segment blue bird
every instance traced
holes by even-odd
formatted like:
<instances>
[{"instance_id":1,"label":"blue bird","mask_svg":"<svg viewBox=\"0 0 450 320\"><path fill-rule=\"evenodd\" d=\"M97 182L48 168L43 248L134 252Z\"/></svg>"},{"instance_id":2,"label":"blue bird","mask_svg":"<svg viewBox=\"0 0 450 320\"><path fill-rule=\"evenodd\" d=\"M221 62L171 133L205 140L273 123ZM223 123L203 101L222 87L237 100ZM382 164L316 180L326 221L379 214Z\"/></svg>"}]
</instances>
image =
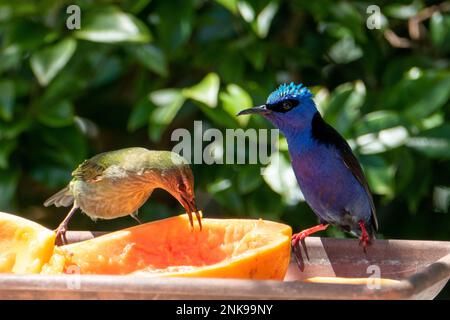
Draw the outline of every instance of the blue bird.
<instances>
[{"instance_id":1,"label":"blue bird","mask_svg":"<svg viewBox=\"0 0 450 320\"><path fill-rule=\"evenodd\" d=\"M263 105L241 111L237 115L254 114L260 114L274 124L286 137L293 168L299 185L305 200L319 218L320 224L293 235L292 244L294 248L301 241L311 234L325 229L330 225L336 226L359 237L365 251L378 228L378 224L374 205L370 190L360 165L348 144L338 132L324 121L317 109L312 97L312 93L301 84L297 85L291 83L282 85L268 97L267 102Z\"/></svg>"}]
</instances>

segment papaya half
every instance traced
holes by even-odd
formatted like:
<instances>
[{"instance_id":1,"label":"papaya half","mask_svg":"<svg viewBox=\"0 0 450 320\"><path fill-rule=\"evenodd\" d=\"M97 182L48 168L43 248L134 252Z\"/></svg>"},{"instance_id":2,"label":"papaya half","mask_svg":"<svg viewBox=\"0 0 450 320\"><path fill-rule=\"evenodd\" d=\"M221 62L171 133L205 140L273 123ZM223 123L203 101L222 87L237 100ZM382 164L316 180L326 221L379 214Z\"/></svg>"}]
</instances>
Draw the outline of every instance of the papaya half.
<instances>
[{"instance_id":1,"label":"papaya half","mask_svg":"<svg viewBox=\"0 0 450 320\"><path fill-rule=\"evenodd\" d=\"M96 238L55 248L55 252L49 262L43 269L42 273L55 274L77 270L81 274L132 274L141 276L238 278L255 279L284 279L290 259L290 240L292 231L290 227L284 224L262 220L226 219L202 219L203 230L193 229L189 226L187 214L175 217L161 220L110 233Z\"/></svg>"}]
</instances>

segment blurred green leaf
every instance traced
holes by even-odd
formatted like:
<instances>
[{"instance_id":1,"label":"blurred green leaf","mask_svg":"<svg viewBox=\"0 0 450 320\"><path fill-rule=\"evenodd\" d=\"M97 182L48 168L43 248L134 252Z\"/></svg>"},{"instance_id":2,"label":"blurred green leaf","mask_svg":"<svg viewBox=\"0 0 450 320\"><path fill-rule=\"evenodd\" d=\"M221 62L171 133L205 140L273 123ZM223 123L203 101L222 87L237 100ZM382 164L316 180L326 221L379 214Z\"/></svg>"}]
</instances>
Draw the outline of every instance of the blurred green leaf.
<instances>
[{"instance_id":1,"label":"blurred green leaf","mask_svg":"<svg viewBox=\"0 0 450 320\"><path fill-rule=\"evenodd\" d=\"M256 19L256 23L252 24L253 27L260 38L264 38L267 36L273 19L278 10L278 3L274 2L269 2L258 15Z\"/></svg>"},{"instance_id":2,"label":"blurred green leaf","mask_svg":"<svg viewBox=\"0 0 450 320\"><path fill-rule=\"evenodd\" d=\"M446 123L444 125L424 131L417 135L410 138L407 143L408 147L412 148L431 158L444 159L450 159L450 124Z\"/></svg>"},{"instance_id":3,"label":"blurred green leaf","mask_svg":"<svg viewBox=\"0 0 450 320\"><path fill-rule=\"evenodd\" d=\"M219 3L227 9L234 14L238 13L237 12L237 0L214 0L218 3Z\"/></svg>"},{"instance_id":4,"label":"blurred green leaf","mask_svg":"<svg viewBox=\"0 0 450 320\"><path fill-rule=\"evenodd\" d=\"M31 67L40 84L44 86L48 85L53 78L61 71L68 62L74 53L76 48L76 40L69 38L67 38L55 44L38 51L31 56L30 61Z\"/></svg>"},{"instance_id":5,"label":"blurred green leaf","mask_svg":"<svg viewBox=\"0 0 450 320\"><path fill-rule=\"evenodd\" d=\"M222 102L224 110L228 112L231 116L236 117L237 113L242 110L253 106L252 98L246 91L239 86L235 84L228 84L226 92L221 92L219 97ZM245 125L249 122L249 117L238 117L237 120L241 125Z\"/></svg>"},{"instance_id":6,"label":"blurred green leaf","mask_svg":"<svg viewBox=\"0 0 450 320\"><path fill-rule=\"evenodd\" d=\"M71 102L67 100L63 100L55 103L48 103L41 107L39 111L38 118L39 121L44 124L51 127L63 127L72 124L74 120L74 113L73 106Z\"/></svg>"},{"instance_id":7,"label":"blurred green leaf","mask_svg":"<svg viewBox=\"0 0 450 320\"><path fill-rule=\"evenodd\" d=\"M405 124L404 120L398 113L394 111L384 110L372 112L365 115L355 123L355 131L357 136L359 136L370 133L374 133L379 132L385 129L392 128L400 125Z\"/></svg>"},{"instance_id":8,"label":"blurred green leaf","mask_svg":"<svg viewBox=\"0 0 450 320\"><path fill-rule=\"evenodd\" d=\"M17 19L8 24L7 25L7 29L6 36L4 40L4 47L7 51L14 50L24 51L25 50L31 50L35 49L44 44L54 40L56 37L57 33L50 30L42 24L37 22L24 19Z\"/></svg>"},{"instance_id":9,"label":"blurred green leaf","mask_svg":"<svg viewBox=\"0 0 450 320\"><path fill-rule=\"evenodd\" d=\"M165 89L161 90L155 91L149 94L149 100L157 107L152 113L150 117L149 129L149 136L153 141L158 141L168 124L170 124L175 117L178 112L185 102L185 98L181 90L177 89Z\"/></svg>"},{"instance_id":10,"label":"blurred green leaf","mask_svg":"<svg viewBox=\"0 0 450 320\"><path fill-rule=\"evenodd\" d=\"M333 61L340 64L345 64L357 60L363 56L363 52L361 48L357 45L352 37L348 36L341 39L334 44L330 49L329 54Z\"/></svg>"},{"instance_id":11,"label":"blurred green leaf","mask_svg":"<svg viewBox=\"0 0 450 320\"><path fill-rule=\"evenodd\" d=\"M14 83L10 80L5 80L1 79L0 82L0 119L7 121L11 121L13 117L13 110L14 106L15 92Z\"/></svg>"},{"instance_id":12,"label":"blurred green leaf","mask_svg":"<svg viewBox=\"0 0 450 320\"><path fill-rule=\"evenodd\" d=\"M376 194L384 195L389 197L393 197L394 193L394 176L395 172L393 167L388 165L382 157L378 156L362 156L361 161L370 187L372 191Z\"/></svg>"},{"instance_id":13,"label":"blurred green leaf","mask_svg":"<svg viewBox=\"0 0 450 320\"><path fill-rule=\"evenodd\" d=\"M250 166L243 166L239 173L237 181L237 188L241 194L246 194L255 191L262 184L263 180L261 176L261 168L258 166L252 165Z\"/></svg>"},{"instance_id":14,"label":"blurred green leaf","mask_svg":"<svg viewBox=\"0 0 450 320\"><path fill-rule=\"evenodd\" d=\"M444 50L447 51L450 49L450 14L443 14L440 12L435 12L430 20L430 30L431 38L435 46Z\"/></svg>"},{"instance_id":15,"label":"blurred green leaf","mask_svg":"<svg viewBox=\"0 0 450 320\"><path fill-rule=\"evenodd\" d=\"M134 108L131 113L130 118L129 116L127 127L128 131L134 131L142 127L146 124L148 124L152 110L154 109L154 107L150 102L148 98L147 97L142 99L141 99L137 105Z\"/></svg>"},{"instance_id":16,"label":"blurred green leaf","mask_svg":"<svg viewBox=\"0 0 450 320\"><path fill-rule=\"evenodd\" d=\"M448 100L450 96L450 72L426 72L416 68L412 68L398 84L387 89L387 94L384 96L382 101L387 108L392 109L400 108L404 110L405 116L414 119L420 119L429 115L443 106Z\"/></svg>"},{"instance_id":17,"label":"blurred green leaf","mask_svg":"<svg viewBox=\"0 0 450 320\"><path fill-rule=\"evenodd\" d=\"M217 74L213 73L210 73L204 77L199 83L191 87L183 89L182 92L185 97L198 101L212 108L217 107L217 100L219 89L220 84L220 80Z\"/></svg>"},{"instance_id":18,"label":"blurred green leaf","mask_svg":"<svg viewBox=\"0 0 450 320\"><path fill-rule=\"evenodd\" d=\"M9 158L10 154L14 151L17 145L17 141L15 140L0 140L0 169L7 169L9 165Z\"/></svg>"},{"instance_id":19,"label":"blurred green leaf","mask_svg":"<svg viewBox=\"0 0 450 320\"><path fill-rule=\"evenodd\" d=\"M109 8L104 10L88 12L83 16L81 29L74 31L73 33L76 38L96 42L110 43L127 42L132 42L145 43L151 41L152 39L150 32L144 23L132 15L123 12L114 8Z\"/></svg>"},{"instance_id":20,"label":"blurred green leaf","mask_svg":"<svg viewBox=\"0 0 450 320\"><path fill-rule=\"evenodd\" d=\"M399 19L408 19L418 14L419 11L422 7L422 3L419 1L414 1L410 4L402 4L396 3L387 5L383 8L383 12L386 13L387 16L392 17Z\"/></svg>"},{"instance_id":21,"label":"blurred green leaf","mask_svg":"<svg viewBox=\"0 0 450 320\"><path fill-rule=\"evenodd\" d=\"M163 52L158 48L153 45L148 44L146 45L140 45L132 46L128 48L140 63L148 69L162 76L167 76L168 72L166 59Z\"/></svg>"},{"instance_id":22,"label":"blurred green leaf","mask_svg":"<svg viewBox=\"0 0 450 320\"><path fill-rule=\"evenodd\" d=\"M346 83L339 86L332 92L329 102L324 108L324 118L331 123L340 133L345 135L354 122L360 115L360 109L365 101L366 93L366 89L364 83L360 81L357 81L353 83Z\"/></svg>"},{"instance_id":23,"label":"blurred green leaf","mask_svg":"<svg viewBox=\"0 0 450 320\"><path fill-rule=\"evenodd\" d=\"M6 211L12 208L12 202L16 191L20 176L19 170L0 170L0 210Z\"/></svg>"}]
</instances>

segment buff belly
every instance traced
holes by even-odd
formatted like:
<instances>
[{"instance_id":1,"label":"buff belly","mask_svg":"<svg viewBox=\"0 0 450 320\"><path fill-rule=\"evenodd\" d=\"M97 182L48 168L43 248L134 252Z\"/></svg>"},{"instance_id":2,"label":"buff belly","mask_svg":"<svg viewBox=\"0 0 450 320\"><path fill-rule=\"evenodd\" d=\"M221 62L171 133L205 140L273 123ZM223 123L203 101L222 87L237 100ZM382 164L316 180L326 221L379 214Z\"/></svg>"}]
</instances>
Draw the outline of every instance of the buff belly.
<instances>
[{"instance_id":1,"label":"buff belly","mask_svg":"<svg viewBox=\"0 0 450 320\"><path fill-rule=\"evenodd\" d=\"M70 187L74 195L76 205L89 216L94 219L112 219L124 216L129 215L135 212L144 204L151 194L152 190L146 184L141 181L130 181L127 179L107 179L99 181L92 182L76 181L72 182Z\"/></svg>"}]
</instances>

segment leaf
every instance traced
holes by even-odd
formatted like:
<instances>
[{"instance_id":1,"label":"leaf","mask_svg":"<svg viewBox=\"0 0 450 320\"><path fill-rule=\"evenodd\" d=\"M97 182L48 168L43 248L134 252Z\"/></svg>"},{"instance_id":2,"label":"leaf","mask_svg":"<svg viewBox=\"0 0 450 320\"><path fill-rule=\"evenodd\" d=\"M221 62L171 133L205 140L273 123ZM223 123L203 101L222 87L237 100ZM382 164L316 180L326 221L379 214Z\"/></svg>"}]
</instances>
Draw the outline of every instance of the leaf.
<instances>
[{"instance_id":1,"label":"leaf","mask_svg":"<svg viewBox=\"0 0 450 320\"><path fill-rule=\"evenodd\" d=\"M167 76L168 72L167 67L167 63L166 59L162 50L150 44L144 45L139 45L128 48L135 57L139 62L141 64L151 71L152 71L164 77Z\"/></svg>"},{"instance_id":2,"label":"leaf","mask_svg":"<svg viewBox=\"0 0 450 320\"><path fill-rule=\"evenodd\" d=\"M353 83L345 83L337 87L332 93L328 104L324 108L325 112L323 117L332 124L341 134L345 135L348 130L352 127L354 122L360 115L360 110L366 98L366 89L362 81L357 81Z\"/></svg>"},{"instance_id":3,"label":"leaf","mask_svg":"<svg viewBox=\"0 0 450 320\"><path fill-rule=\"evenodd\" d=\"M217 107L217 100L219 89L220 84L220 80L217 74L213 73L210 73L204 77L199 83L191 87L182 90L183 95L187 98L189 98L202 103L212 108Z\"/></svg>"},{"instance_id":4,"label":"leaf","mask_svg":"<svg viewBox=\"0 0 450 320\"><path fill-rule=\"evenodd\" d=\"M398 113L394 111L384 110L372 112L365 115L355 123L355 131L357 136L359 136L370 133L374 133L379 132L383 130L404 124L404 120Z\"/></svg>"},{"instance_id":5,"label":"leaf","mask_svg":"<svg viewBox=\"0 0 450 320\"><path fill-rule=\"evenodd\" d=\"M429 71L425 72L417 68L411 68L409 72L395 85L387 89L382 100L384 106L389 109L403 109L405 117L413 119L420 119L426 117L445 105L450 96L450 72L444 72Z\"/></svg>"},{"instance_id":6,"label":"leaf","mask_svg":"<svg viewBox=\"0 0 450 320\"><path fill-rule=\"evenodd\" d=\"M33 54L30 59L31 67L40 84L44 86L48 85L50 82L67 63L75 52L76 46L76 40L69 38L67 38L55 44L40 50Z\"/></svg>"},{"instance_id":7,"label":"leaf","mask_svg":"<svg viewBox=\"0 0 450 320\"><path fill-rule=\"evenodd\" d=\"M216 2L220 4L234 14L238 13L237 12L237 0L215 0Z\"/></svg>"},{"instance_id":8,"label":"leaf","mask_svg":"<svg viewBox=\"0 0 450 320\"><path fill-rule=\"evenodd\" d=\"M155 91L149 94L149 100L157 107L152 113L150 117L149 130L149 134L150 138L154 141L158 141L160 138L167 125L171 123L186 100L180 89L163 89L161 90Z\"/></svg>"},{"instance_id":9,"label":"leaf","mask_svg":"<svg viewBox=\"0 0 450 320\"><path fill-rule=\"evenodd\" d=\"M293 170L291 164L287 160L282 154L277 152L271 155L271 160L269 165L264 169L263 174L263 178L270 187L274 191L281 195L284 201L288 205L294 205L299 202L304 200L303 194L301 192Z\"/></svg>"},{"instance_id":10,"label":"leaf","mask_svg":"<svg viewBox=\"0 0 450 320\"><path fill-rule=\"evenodd\" d=\"M239 171L239 175L237 181L237 188L241 194L246 194L254 191L261 185L263 181L261 177L261 167L254 165L249 165L247 166L243 166L241 170Z\"/></svg>"},{"instance_id":11,"label":"leaf","mask_svg":"<svg viewBox=\"0 0 450 320\"><path fill-rule=\"evenodd\" d=\"M125 13L114 8L110 8L106 10L91 12L86 13L81 22L81 29L74 31L73 33L76 38L96 42L109 43L132 42L145 43L151 41L152 39L150 32L144 23L132 15Z\"/></svg>"},{"instance_id":12,"label":"leaf","mask_svg":"<svg viewBox=\"0 0 450 320\"><path fill-rule=\"evenodd\" d=\"M385 129L375 133L370 133L359 136L356 140L359 149L358 149L361 154L373 154L382 153L387 151L401 146L405 144L408 140L409 135L408 131L405 127L401 126L397 126L391 128Z\"/></svg>"},{"instance_id":13,"label":"leaf","mask_svg":"<svg viewBox=\"0 0 450 320\"><path fill-rule=\"evenodd\" d=\"M240 14L244 20L245 21L249 23L255 20L255 13L253 8L248 2L243 0L239 0L238 2L237 0L237 8Z\"/></svg>"},{"instance_id":14,"label":"leaf","mask_svg":"<svg viewBox=\"0 0 450 320\"><path fill-rule=\"evenodd\" d=\"M249 117L237 117L236 114L240 111L244 109L249 108L253 106L252 98L246 91L239 86L235 84L228 84L226 92L221 92L219 97L223 105L223 109L228 112L231 116L236 117L238 122L242 125L246 125L249 121Z\"/></svg>"},{"instance_id":15,"label":"leaf","mask_svg":"<svg viewBox=\"0 0 450 320\"><path fill-rule=\"evenodd\" d=\"M13 117L13 112L15 96L15 92L14 83L10 80L0 80L0 119L7 121L11 121Z\"/></svg>"},{"instance_id":16,"label":"leaf","mask_svg":"<svg viewBox=\"0 0 450 320\"><path fill-rule=\"evenodd\" d=\"M447 51L450 49L449 40L450 42L450 15L446 14L443 15L441 12L435 12L430 20L430 30L431 38L435 46L444 50Z\"/></svg>"},{"instance_id":17,"label":"leaf","mask_svg":"<svg viewBox=\"0 0 450 320\"><path fill-rule=\"evenodd\" d=\"M0 210L5 211L12 209L12 201L14 197L17 187L19 180L20 174L18 170L0 170Z\"/></svg>"},{"instance_id":18,"label":"leaf","mask_svg":"<svg viewBox=\"0 0 450 320\"><path fill-rule=\"evenodd\" d=\"M354 38L350 36L346 36L341 39L332 45L329 51L329 54L333 61L339 64L345 64L357 60L363 56L363 52L361 48L356 44Z\"/></svg>"},{"instance_id":19,"label":"leaf","mask_svg":"<svg viewBox=\"0 0 450 320\"><path fill-rule=\"evenodd\" d=\"M447 124L437 127L424 131L417 135L410 138L407 143L407 146L414 149L431 158L442 159L450 159L450 124L446 123Z\"/></svg>"},{"instance_id":20,"label":"leaf","mask_svg":"<svg viewBox=\"0 0 450 320\"><path fill-rule=\"evenodd\" d=\"M142 127L149 122L150 115L154 107L150 102L148 98L146 97L137 104L132 111L128 120L127 129L128 131L132 132Z\"/></svg>"},{"instance_id":21,"label":"leaf","mask_svg":"<svg viewBox=\"0 0 450 320\"><path fill-rule=\"evenodd\" d=\"M259 13L256 19L256 24L253 24L255 30L257 34L260 38L264 38L267 36L273 19L278 10L279 5L275 2L269 2L265 8Z\"/></svg>"},{"instance_id":22,"label":"leaf","mask_svg":"<svg viewBox=\"0 0 450 320\"><path fill-rule=\"evenodd\" d=\"M408 19L418 14L419 11L422 7L421 2L417 1L413 1L412 3L408 5L398 4L394 4L388 5L383 8L383 12L386 13L387 16L399 19Z\"/></svg>"},{"instance_id":23,"label":"leaf","mask_svg":"<svg viewBox=\"0 0 450 320\"><path fill-rule=\"evenodd\" d=\"M9 165L9 157L11 153L15 150L17 145L17 141L15 140L0 140L0 169L7 169Z\"/></svg>"},{"instance_id":24,"label":"leaf","mask_svg":"<svg viewBox=\"0 0 450 320\"><path fill-rule=\"evenodd\" d=\"M41 107L38 116L38 120L42 123L50 127L63 127L72 124L74 120L74 113L73 106L71 102L67 100L63 100L55 103L47 103Z\"/></svg>"},{"instance_id":25,"label":"leaf","mask_svg":"<svg viewBox=\"0 0 450 320\"><path fill-rule=\"evenodd\" d=\"M394 176L395 172L393 167L389 165L385 161L382 157L378 156L361 156L360 160L362 165L370 187L372 191L377 194L389 196L394 196Z\"/></svg>"}]
</instances>

